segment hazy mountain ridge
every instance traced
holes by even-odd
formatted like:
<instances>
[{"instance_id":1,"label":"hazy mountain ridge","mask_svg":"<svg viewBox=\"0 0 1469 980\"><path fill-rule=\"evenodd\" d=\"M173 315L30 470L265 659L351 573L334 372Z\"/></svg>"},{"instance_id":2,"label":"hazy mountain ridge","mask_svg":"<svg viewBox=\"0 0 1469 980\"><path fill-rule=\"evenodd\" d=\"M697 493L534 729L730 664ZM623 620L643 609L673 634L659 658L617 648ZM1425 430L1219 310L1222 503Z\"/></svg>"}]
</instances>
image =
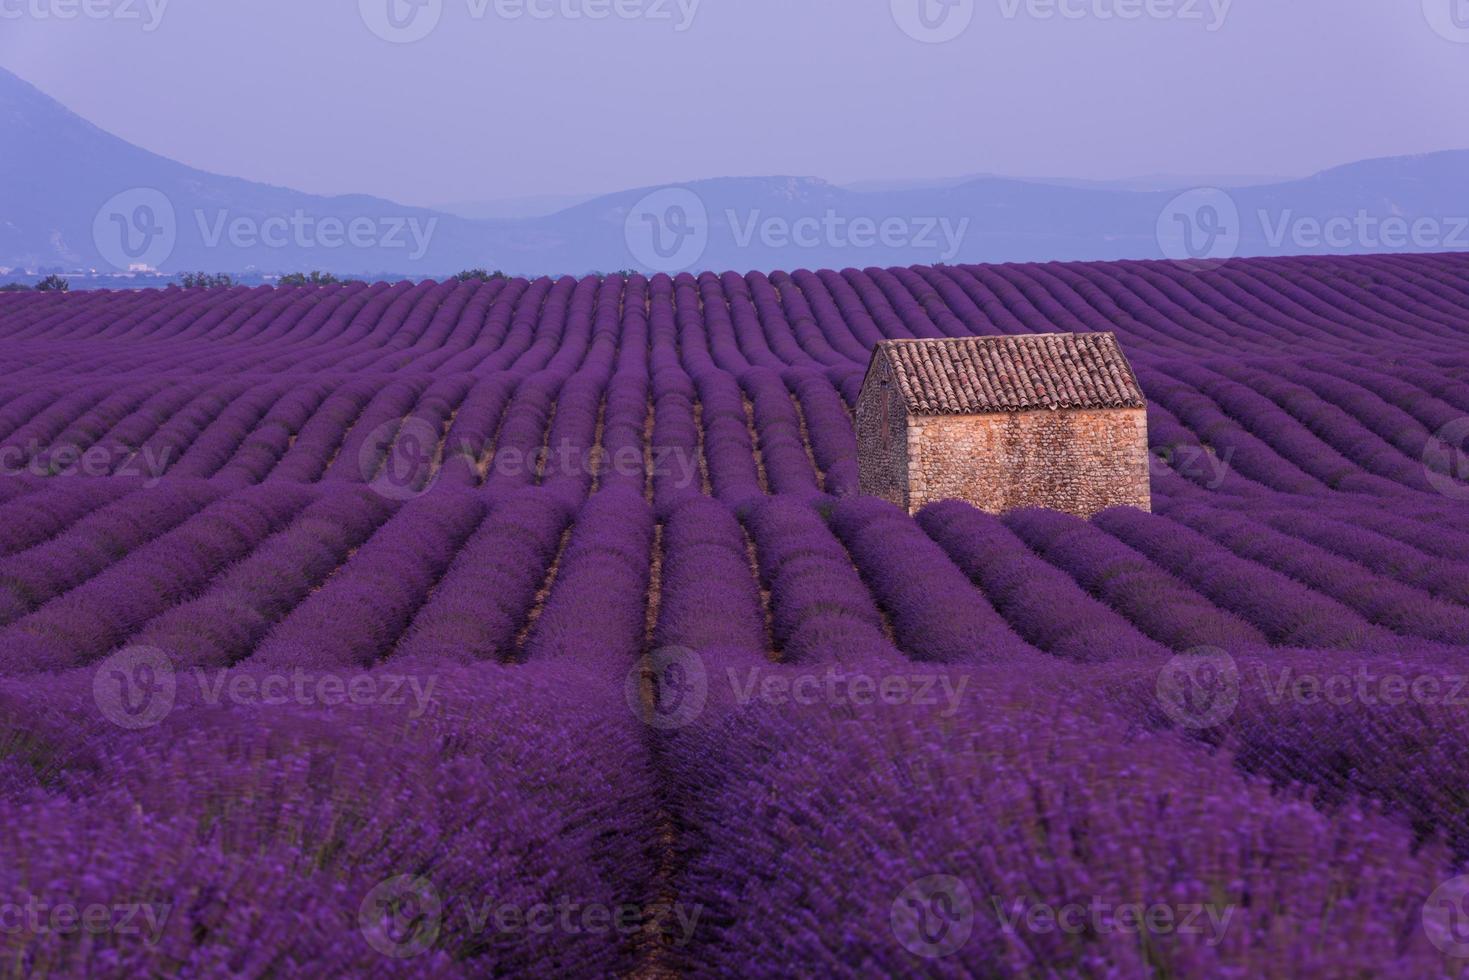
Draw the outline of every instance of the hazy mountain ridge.
<instances>
[{"instance_id":1,"label":"hazy mountain ridge","mask_svg":"<svg viewBox=\"0 0 1469 980\"><path fill-rule=\"evenodd\" d=\"M810 177L714 178L668 188L639 188L598 196L548 215L476 220L363 195L322 196L197 170L125 142L84 120L20 79L0 69L0 267L123 270L134 263L166 270L388 272L436 277L477 266L519 273L573 273L617 269L856 267L953 262L1144 258L1408 250L1469 250L1469 196L1469 150L1364 161L1296 180L1180 196L1176 188L1136 190L1166 178L1102 182L981 177L862 191ZM1398 244L1392 219L1432 231Z\"/></svg>"}]
</instances>

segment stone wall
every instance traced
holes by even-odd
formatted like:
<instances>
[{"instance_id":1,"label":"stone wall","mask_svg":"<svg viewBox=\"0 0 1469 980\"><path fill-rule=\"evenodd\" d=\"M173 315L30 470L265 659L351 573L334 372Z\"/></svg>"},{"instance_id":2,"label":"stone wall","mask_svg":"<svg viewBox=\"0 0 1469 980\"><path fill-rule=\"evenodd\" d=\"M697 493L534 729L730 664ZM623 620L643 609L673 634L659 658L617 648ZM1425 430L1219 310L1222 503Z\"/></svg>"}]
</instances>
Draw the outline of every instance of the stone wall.
<instances>
[{"instance_id":1,"label":"stone wall","mask_svg":"<svg viewBox=\"0 0 1469 980\"><path fill-rule=\"evenodd\" d=\"M1088 517L1108 507L1122 505L1151 509L1146 411L1140 409L1104 410L1037 411L980 416L931 416L909 420L909 494L897 503L913 512L934 501L958 498L992 514L1036 505Z\"/></svg>"},{"instance_id":2,"label":"stone wall","mask_svg":"<svg viewBox=\"0 0 1469 980\"><path fill-rule=\"evenodd\" d=\"M906 509L908 505L908 481L911 432L905 403L886 359L878 359L857 401L855 426L859 453L859 485L862 494L884 498ZM883 436L884 413L887 421L887 440ZM883 396L884 386L889 394Z\"/></svg>"}]
</instances>

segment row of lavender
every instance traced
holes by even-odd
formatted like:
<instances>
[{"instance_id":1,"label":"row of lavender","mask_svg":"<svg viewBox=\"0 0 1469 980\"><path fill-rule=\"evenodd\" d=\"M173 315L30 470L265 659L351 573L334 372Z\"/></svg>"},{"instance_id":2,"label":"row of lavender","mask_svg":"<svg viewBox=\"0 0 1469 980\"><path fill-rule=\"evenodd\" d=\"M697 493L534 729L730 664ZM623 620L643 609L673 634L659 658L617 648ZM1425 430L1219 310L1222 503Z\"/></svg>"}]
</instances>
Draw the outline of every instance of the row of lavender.
<instances>
[{"instance_id":1,"label":"row of lavender","mask_svg":"<svg viewBox=\"0 0 1469 980\"><path fill-rule=\"evenodd\" d=\"M969 296L957 281L1016 275L1016 270L944 269L818 275L490 282L285 290L234 309L225 290L151 297L116 293L114 315L98 319L91 293L74 310L45 312L52 300L32 300L0 319L15 354L0 393L0 467L6 473L208 478L232 488L275 480L371 482L393 476L413 491L442 476L461 484L569 479L590 488L606 470L666 489L696 486L733 503L755 493L852 492L856 478L850 416L870 344L885 336L939 336L1030 328L1117 329L1136 363L1147 392L1162 495L1195 488L1243 493L1469 494L1459 463L1469 441L1469 397L1462 354L1453 339L1455 279L1440 277L1442 296L1422 312L1388 314L1359 298L1320 310L1296 296L1267 322L1280 343L1269 358L1219 350L1220 317L1238 315L1251 330L1268 321L1218 285L1219 308L1166 343L1142 328L1152 307L1106 305L1093 290L1093 316L1060 315L1075 304L1021 291L1049 314L1043 325ZM1199 274L1271 283L1315 267L1284 262ZM157 343L133 337L128 308L160 304ZM1362 274L1385 296L1407 295L1373 280L1396 259L1362 259ZM1368 353L1368 336L1414 352L1385 363ZM119 370L118 357L152 350L147 374ZM1304 338L1349 314L1355 326L1312 344ZM175 328L199 335L184 373ZM46 326L55 318L98 321L93 332ZM890 297L891 309L867 312L877 296ZM1165 265L1155 275L1183 274Z\"/></svg>"},{"instance_id":2,"label":"row of lavender","mask_svg":"<svg viewBox=\"0 0 1469 980\"><path fill-rule=\"evenodd\" d=\"M233 663L256 651L278 662L322 657L368 664L421 648L470 659L512 659L516 634L562 548L565 530L607 499L643 499L636 487L608 485L583 505L578 477L557 486L465 490L446 485L400 505L364 488L270 484L229 493L206 481L172 481L149 490L103 481L10 481L0 516L0 665L10 674L85 665L130 642L192 634L190 662ZM733 510L690 490L669 493L655 511L664 516L693 499L744 519L755 564L778 560L787 539L837 501L828 565L812 564L786 592L819 605L858 567L872 596L920 580L918 569L950 568L961 586L926 600L981 613L1003 629L916 636L904 651L923 659L962 660L1012 634L1063 659L1093 662L1200 646L1383 650L1469 645L1469 518L1442 505L1391 515L1359 501L1164 500L1159 515L1119 509L1086 522L1053 512L1026 511L988 520L968 508L932 508L915 523L888 505L856 498L750 497ZM860 506L888 517L885 533L858 532L838 515ZM811 644L784 632L758 647L793 654ZM815 642L818 647L867 644L841 633ZM488 581L503 610L483 607Z\"/></svg>"},{"instance_id":3,"label":"row of lavender","mask_svg":"<svg viewBox=\"0 0 1469 980\"><path fill-rule=\"evenodd\" d=\"M839 391L826 374L802 369L725 371L686 340L671 318L634 316L597 334L584 351L527 374L506 370L491 376L371 376L80 383L61 393L51 384L0 393L0 466L6 474L206 478L229 488L281 481L398 482L393 491L414 492L441 478L459 485L569 481L589 490L599 478L652 482L657 492L698 487L732 503L754 494L850 493L856 488L856 449L848 403L856 397L861 373L847 373ZM1461 463L1469 440L1469 390L1459 369L1410 364L1371 369L1353 360L1139 362L1150 405L1150 428L1164 495L1204 489L1233 495L1359 493L1400 497L1411 492L1457 499L1469 494Z\"/></svg>"},{"instance_id":4,"label":"row of lavender","mask_svg":"<svg viewBox=\"0 0 1469 980\"><path fill-rule=\"evenodd\" d=\"M1469 825L1456 791L1469 777L1462 706L1278 699L1256 670L1323 676L1365 669L1450 681L1463 650L1308 654L1264 645L1276 622L1339 629L1281 578L1236 584L1222 552L1201 563L1275 618L1248 620L1211 603L1162 563L1175 525L1120 510L1057 535L1058 516L1023 512L1002 521L953 503L930 508L916 523L879 502L772 500L735 511L697 494L656 510L631 489L601 491L579 510L551 492L435 493L385 514L380 500L281 489L190 500L208 520L183 520L129 579L187 573L201 542L262 538L264 546L176 587L195 597L144 630L178 672L168 711L147 727L119 727L95 701L97 672L76 670L0 682L0 789L13 804L7 894L67 881L89 903L132 901L172 910L151 944L122 933L81 948L49 933L5 936L26 970L301 972L322 961L432 975L574 968L624 973L656 961L695 974L787 974L797 962L849 976L930 967L943 976L1051 970L1157 976L1235 971L1327 975L1342 962L1387 975L1450 973L1429 900L1469 851ZM1171 655L1165 632L1192 629L1172 642L1230 641L1240 682L1233 711L1206 728L1180 721L1155 686ZM1198 930L1044 929L1031 913L1092 904L1207 911ZM331 678L380 696L346 703L246 696L275 678ZM299 567L329 570L324 582L295 581L301 604L253 642L236 623L272 620L269 583ZM565 901L572 926L514 929L484 914ZM1076 576L1131 585L1155 605L1116 606ZM103 623L133 608L98 588L83 607ZM591 908L626 910L628 930L587 928ZM1305 783L1317 797L1271 790L1270 783ZM1394 642L1360 625L1350 642ZM390 680L422 699L389 700Z\"/></svg>"},{"instance_id":5,"label":"row of lavender","mask_svg":"<svg viewBox=\"0 0 1469 980\"><path fill-rule=\"evenodd\" d=\"M876 339L899 337L1117 329L1131 348L1160 355L1172 352L1234 356L1282 349L1371 352L1377 343L1392 342L1401 354L1440 354L1454 347L1469 297L1469 280L1462 255L1251 259L1200 267L1172 263L1134 262L881 269L736 275L602 277L319 287L96 293L76 297L22 294L3 297L8 337L28 348L5 359L27 376L112 370L195 372L227 368L317 371L343 365L350 370L494 371L493 362L522 356L547 337L554 348L584 332L592 322L636 304L635 291L645 289L644 312L661 309L700 325L711 353L724 369L842 366L861 361ZM127 341L104 366L103 351L46 346ZM164 364L149 355L168 351Z\"/></svg>"}]
</instances>

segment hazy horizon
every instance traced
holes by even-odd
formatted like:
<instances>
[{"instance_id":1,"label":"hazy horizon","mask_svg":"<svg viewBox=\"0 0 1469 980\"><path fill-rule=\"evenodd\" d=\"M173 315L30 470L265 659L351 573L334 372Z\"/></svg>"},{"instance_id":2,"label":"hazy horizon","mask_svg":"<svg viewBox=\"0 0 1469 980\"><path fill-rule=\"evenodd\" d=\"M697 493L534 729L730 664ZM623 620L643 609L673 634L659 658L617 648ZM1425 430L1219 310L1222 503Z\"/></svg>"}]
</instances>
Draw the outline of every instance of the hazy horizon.
<instances>
[{"instance_id":1,"label":"hazy horizon","mask_svg":"<svg viewBox=\"0 0 1469 980\"><path fill-rule=\"evenodd\" d=\"M1268 5L1235 0L955 0L946 20L938 0L787 4L763 0L439 0L340 0L311 9L272 0L227 9L138 0L63 21L64 0L27 0L8 5L0 22L0 63L99 127L153 152L200 169L317 193L367 193L414 205L580 196L699 179L790 174L846 185L868 181L942 179L982 173L1034 179L1119 180L1159 174L1304 175L1359 160L1469 146L1469 119L1456 107L1469 79L1469 29L1461 30L1448 0L1349 10L1327 0ZM223 58L218 38L233 39Z\"/></svg>"}]
</instances>

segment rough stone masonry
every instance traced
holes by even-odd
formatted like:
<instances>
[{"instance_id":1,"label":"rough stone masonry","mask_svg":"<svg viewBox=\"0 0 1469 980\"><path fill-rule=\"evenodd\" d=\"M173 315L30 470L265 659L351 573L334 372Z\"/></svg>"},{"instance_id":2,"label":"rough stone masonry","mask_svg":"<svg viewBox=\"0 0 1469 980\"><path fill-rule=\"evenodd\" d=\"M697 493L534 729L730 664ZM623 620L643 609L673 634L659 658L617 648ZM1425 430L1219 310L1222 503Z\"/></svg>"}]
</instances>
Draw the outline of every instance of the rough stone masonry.
<instances>
[{"instance_id":1,"label":"rough stone masonry","mask_svg":"<svg viewBox=\"0 0 1469 980\"><path fill-rule=\"evenodd\" d=\"M1037 505L1086 517L1109 507L1123 505L1151 509L1145 398L1113 334L1097 333L1005 336L883 342L877 346L857 406L857 424L861 491L887 499L912 513L937 500L962 499L991 514Z\"/></svg>"}]
</instances>

